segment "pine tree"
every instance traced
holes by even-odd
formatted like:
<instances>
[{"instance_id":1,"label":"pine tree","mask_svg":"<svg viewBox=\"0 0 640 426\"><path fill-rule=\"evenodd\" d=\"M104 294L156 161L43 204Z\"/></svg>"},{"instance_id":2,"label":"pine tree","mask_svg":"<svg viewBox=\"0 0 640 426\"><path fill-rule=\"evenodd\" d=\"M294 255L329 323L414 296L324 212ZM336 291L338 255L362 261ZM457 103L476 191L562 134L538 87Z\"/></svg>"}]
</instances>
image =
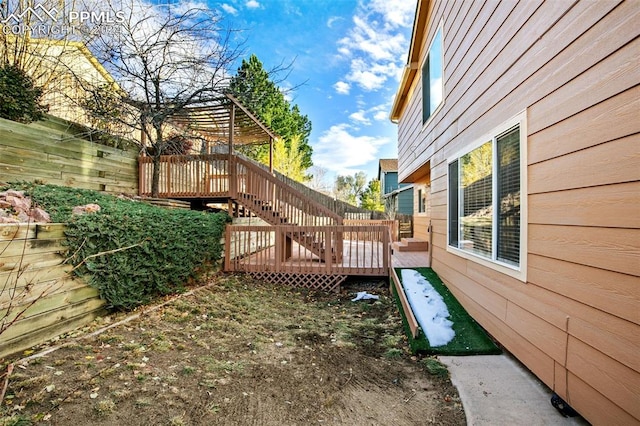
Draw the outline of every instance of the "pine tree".
<instances>
[{"instance_id":1,"label":"pine tree","mask_svg":"<svg viewBox=\"0 0 640 426\"><path fill-rule=\"evenodd\" d=\"M301 114L298 105L291 106L280 89L272 79L272 75L264 69L263 65L256 55L251 55L248 61L244 59L230 83L230 89L233 94L284 141L285 146L289 151L294 138L298 138L298 149L301 154L301 164L304 171L313 165L311 158L313 150L308 141L311 130L311 123L306 115ZM268 158L267 146L251 146L239 149L245 154L259 161Z\"/></svg>"}]
</instances>

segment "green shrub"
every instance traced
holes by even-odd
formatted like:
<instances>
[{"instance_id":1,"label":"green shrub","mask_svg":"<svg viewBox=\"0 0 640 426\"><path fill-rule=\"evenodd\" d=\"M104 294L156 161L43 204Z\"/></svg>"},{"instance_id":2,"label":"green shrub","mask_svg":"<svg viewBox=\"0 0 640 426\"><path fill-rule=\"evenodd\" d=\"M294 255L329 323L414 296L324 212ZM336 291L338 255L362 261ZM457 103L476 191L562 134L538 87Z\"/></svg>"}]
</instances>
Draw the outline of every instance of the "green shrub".
<instances>
[{"instance_id":1,"label":"green shrub","mask_svg":"<svg viewBox=\"0 0 640 426\"><path fill-rule=\"evenodd\" d=\"M33 80L21 69L15 65L5 64L0 67L0 117L15 121L27 123L43 119L48 108L40 104L42 93L42 89L34 86Z\"/></svg>"},{"instance_id":2,"label":"green shrub","mask_svg":"<svg viewBox=\"0 0 640 426\"><path fill-rule=\"evenodd\" d=\"M98 289L102 298L112 307L118 309L131 309L141 304L148 303L152 298L181 291L188 280L197 276L199 271L220 259L222 255L220 240L223 236L225 224L231 219L225 214L215 214L182 210L169 210L96 192L49 185L13 184L12 187L25 190L37 204L49 212L54 222L67 222L66 234L72 265L79 266L75 273L90 276L90 284ZM102 207L98 213L71 216L73 206L94 203ZM132 247L125 250L116 251L126 247Z\"/></svg>"}]
</instances>

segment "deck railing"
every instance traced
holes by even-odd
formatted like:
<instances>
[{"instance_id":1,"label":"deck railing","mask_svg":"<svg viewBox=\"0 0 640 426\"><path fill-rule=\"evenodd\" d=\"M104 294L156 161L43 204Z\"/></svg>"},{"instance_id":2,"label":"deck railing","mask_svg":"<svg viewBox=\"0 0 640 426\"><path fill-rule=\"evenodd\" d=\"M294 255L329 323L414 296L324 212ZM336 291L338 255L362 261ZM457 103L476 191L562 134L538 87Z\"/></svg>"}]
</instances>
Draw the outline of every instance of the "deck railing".
<instances>
[{"instance_id":1,"label":"deck railing","mask_svg":"<svg viewBox=\"0 0 640 426\"><path fill-rule=\"evenodd\" d=\"M342 275L388 276L391 263L390 258L390 235L388 226L381 225L359 226L340 225L330 226L294 226L290 225L268 226L230 226L226 229L225 258L225 270L229 271L290 273L303 274ZM289 237L295 233L324 241L324 259ZM330 255L334 253L342 247L339 258L331 262ZM341 239L346 235L350 236L348 240Z\"/></svg>"},{"instance_id":2,"label":"deck railing","mask_svg":"<svg viewBox=\"0 0 640 426\"><path fill-rule=\"evenodd\" d=\"M273 176L272 174L250 161L234 156L235 187L231 184L231 197L255 212L261 218L274 225L285 224L294 224L304 226L337 225L342 224L343 219L339 215ZM259 213L265 213L264 217Z\"/></svg>"},{"instance_id":3,"label":"deck railing","mask_svg":"<svg viewBox=\"0 0 640 426\"><path fill-rule=\"evenodd\" d=\"M399 222L396 220L363 220L345 219L343 223L345 225L364 226L375 225L379 225L388 226L390 233L392 242L399 241ZM347 235L344 239L349 239Z\"/></svg>"},{"instance_id":4,"label":"deck railing","mask_svg":"<svg viewBox=\"0 0 640 426\"><path fill-rule=\"evenodd\" d=\"M203 155L169 155L160 157L159 197L176 198L229 197L229 176L230 172L229 161L229 156L225 154L207 154ZM139 157L139 191L141 196L150 196L152 192L153 157Z\"/></svg>"}]
</instances>

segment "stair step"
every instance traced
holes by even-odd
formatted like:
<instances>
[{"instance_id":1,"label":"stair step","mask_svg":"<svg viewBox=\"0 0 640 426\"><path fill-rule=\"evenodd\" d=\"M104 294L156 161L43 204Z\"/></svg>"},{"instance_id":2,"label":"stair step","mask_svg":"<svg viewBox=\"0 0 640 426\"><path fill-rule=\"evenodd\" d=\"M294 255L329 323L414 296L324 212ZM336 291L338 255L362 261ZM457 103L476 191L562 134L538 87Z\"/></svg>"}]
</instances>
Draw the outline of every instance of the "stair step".
<instances>
[{"instance_id":1,"label":"stair step","mask_svg":"<svg viewBox=\"0 0 640 426\"><path fill-rule=\"evenodd\" d=\"M428 251L429 245L427 241L422 240L415 238L402 238L400 242L394 242L392 246L394 250L402 252L417 251Z\"/></svg>"}]
</instances>

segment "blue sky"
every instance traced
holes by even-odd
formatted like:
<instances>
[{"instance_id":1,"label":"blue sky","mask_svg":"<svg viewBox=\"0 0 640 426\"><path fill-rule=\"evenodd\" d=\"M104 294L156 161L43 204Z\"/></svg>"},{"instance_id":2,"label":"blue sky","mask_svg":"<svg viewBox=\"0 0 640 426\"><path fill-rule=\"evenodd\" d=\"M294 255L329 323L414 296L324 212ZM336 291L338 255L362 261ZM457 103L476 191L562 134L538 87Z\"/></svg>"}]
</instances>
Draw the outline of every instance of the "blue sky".
<instances>
[{"instance_id":1,"label":"blue sky","mask_svg":"<svg viewBox=\"0 0 640 426\"><path fill-rule=\"evenodd\" d=\"M266 69L295 60L290 74L282 87L304 84L293 93L292 102L298 104L302 113L308 115L313 125L310 142L314 150L313 163L327 170L327 183L332 184L336 174L344 175L364 171L369 179L376 178L379 158L397 158L397 126L389 121L389 114L408 51L416 0L209 0L207 4L221 12L227 24L233 28L244 30L239 34L246 42L246 57L253 53L257 55Z\"/></svg>"}]
</instances>

